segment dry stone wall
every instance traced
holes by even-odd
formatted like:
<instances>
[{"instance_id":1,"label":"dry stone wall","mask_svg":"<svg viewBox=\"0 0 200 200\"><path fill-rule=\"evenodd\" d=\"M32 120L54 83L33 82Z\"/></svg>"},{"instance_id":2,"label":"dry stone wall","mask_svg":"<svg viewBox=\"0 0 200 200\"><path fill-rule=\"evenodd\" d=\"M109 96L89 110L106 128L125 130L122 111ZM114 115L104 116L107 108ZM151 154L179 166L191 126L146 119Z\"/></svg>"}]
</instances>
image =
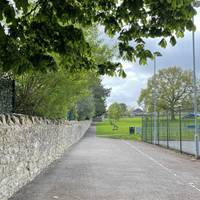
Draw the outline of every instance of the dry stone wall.
<instances>
[{"instance_id":1,"label":"dry stone wall","mask_svg":"<svg viewBox=\"0 0 200 200\"><path fill-rule=\"evenodd\" d=\"M70 146L78 141L86 132L90 125L91 121L84 121L80 122L72 121L70 122L62 120L52 120L36 117L12 114L14 115L0 115L0 200L6 200L10 197L23 186L32 180L53 161L61 157L61 156Z\"/></svg>"}]
</instances>

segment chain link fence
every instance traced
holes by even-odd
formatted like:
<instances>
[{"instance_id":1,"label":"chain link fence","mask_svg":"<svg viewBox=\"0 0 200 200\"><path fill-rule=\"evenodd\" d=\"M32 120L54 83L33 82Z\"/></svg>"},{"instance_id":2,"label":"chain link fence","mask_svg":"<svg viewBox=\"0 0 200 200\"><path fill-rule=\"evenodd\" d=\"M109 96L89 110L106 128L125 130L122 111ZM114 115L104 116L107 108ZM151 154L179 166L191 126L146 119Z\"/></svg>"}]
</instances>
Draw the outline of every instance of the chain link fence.
<instances>
[{"instance_id":1,"label":"chain link fence","mask_svg":"<svg viewBox=\"0 0 200 200\"><path fill-rule=\"evenodd\" d=\"M155 117L154 113L147 113L143 115L142 120L142 141L154 144L153 143L182 152L195 155L196 151L196 144L194 140L195 136L195 116L192 110L184 111L180 109L179 110L171 112L172 111L168 111L156 114L156 127L154 123L154 117ZM200 132L200 114L196 114L198 136ZM156 128L154 130L154 125Z\"/></svg>"},{"instance_id":2,"label":"chain link fence","mask_svg":"<svg viewBox=\"0 0 200 200\"><path fill-rule=\"evenodd\" d=\"M15 111L15 81L8 78L0 78L0 113L11 113Z\"/></svg>"}]
</instances>

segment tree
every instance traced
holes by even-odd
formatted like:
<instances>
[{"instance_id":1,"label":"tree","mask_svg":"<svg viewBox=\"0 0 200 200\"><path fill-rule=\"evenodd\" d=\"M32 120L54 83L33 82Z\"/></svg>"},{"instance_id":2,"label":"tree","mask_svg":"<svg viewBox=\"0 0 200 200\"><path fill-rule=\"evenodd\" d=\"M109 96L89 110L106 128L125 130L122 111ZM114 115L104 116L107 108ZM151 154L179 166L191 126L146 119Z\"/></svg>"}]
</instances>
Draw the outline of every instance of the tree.
<instances>
[{"instance_id":1,"label":"tree","mask_svg":"<svg viewBox=\"0 0 200 200\"><path fill-rule=\"evenodd\" d=\"M90 84L89 79L92 73L87 73L89 72L84 71L77 73L70 73L65 70L60 69L59 71L55 72L50 72L46 74L40 73L39 72L35 73L27 73L20 76L16 76L16 83L17 81L16 90L17 95L16 100L16 112L26 114L44 116L54 118L66 118L67 112L71 107L75 106L77 101L83 96L85 96L90 92L89 88Z\"/></svg>"},{"instance_id":2,"label":"tree","mask_svg":"<svg viewBox=\"0 0 200 200\"><path fill-rule=\"evenodd\" d=\"M114 49L113 47L109 47L105 44L103 42L100 38L99 40L100 36L98 30L96 26L86 30L84 29L87 41L91 43L90 44L93 54L93 61L94 59L96 63L100 65L110 60L114 57ZM95 113L94 116L97 117L103 115L106 111L106 99L110 94L111 89L107 89L102 85L101 80L99 77L94 75L90 77L89 83L90 81L90 85L89 87L93 96L95 109Z\"/></svg>"},{"instance_id":3,"label":"tree","mask_svg":"<svg viewBox=\"0 0 200 200\"><path fill-rule=\"evenodd\" d=\"M120 103L119 106L120 104L122 115L125 116L129 113L128 112L127 105L124 103Z\"/></svg>"},{"instance_id":4,"label":"tree","mask_svg":"<svg viewBox=\"0 0 200 200\"><path fill-rule=\"evenodd\" d=\"M94 70L87 71L83 69L75 72L66 69L65 66L64 59L57 55L54 55L57 63L59 63L58 69L54 72L49 71L49 72L45 74L40 72L32 71L27 72L20 75L15 75L17 96L16 112L27 114L45 116L55 118L64 118L68 117L68 119L84 119L93 116L93 107L95 106L96 115L102 115L105 111L105 100L108 95L109 97L110 90L106 89L102 86L100 78ZM112 49L102 43L102 41L98 39L98 32L92 28L86 31L87 40L90 41L93 54L93 59L97 63L102 63L112 58L113 54ZM91 106L92 110L91 113L87 107L87 106ZM83 110L85 110L85 115L83 115ZM88 114L90 112L92 115Z\"/></svg>"},{"instance_id":5,"label":"tree","mask_svg":"<svg viewBox=\"0 0 200 200\"><path fill-rule=\"evenodd\" d=\"M77 103L77 110L78 120L88 120L94 117L95 113L95 108L94 99L92 94L89 95L85 97L82 97Z\"/></svg>"},{"instance_id":6,"label":"tree","mask_svg":"<svg viewBox=\"0 0 200 200\"><path fill-rule=\"evenodd\" d=\"M171 119L175 119L175 112L178 107L184 104L189 101L190 101L191 104L192 82L192 75L191 71L184 70L180 68L176 67L171 67L169 68L160 70L156 76L157 104L157 109L160 110L169 110L171 114ZM153 97L154 81L154 77L153 77L148 80L147 88L142 90L138 101L141 105L142 102L144 104L147 111L153 111Z\"/></svg>"},{"instance_id":7,"label":"tree","mask_svg":"<svg viewBox=\"0 0 200 200\"><path fill-rule=\"evenodd\" d=\"M108 109L108 117L110 121L113 126L113 130L114 130L118 128L116 124L117 120L118 122L119 120L122 116L122 112L121 107L118 103L114 103L110 105Z\"/></svg>"},{"instance_id":8,"label":"tree","mask_svg":"<svg viewBox=\"0 0 200 200\"><path fill-rule=\"evenodd\" d=\"M95 117L97 117L101 116L106 113L106 98L110 96L110 93L111 89L106 89L102 84L100 79L98 79L92 86L92 88L91 88L94 100L95 108Z\"/></svg>"},{"instance_id":9,"label":"tree","mask_svg":"<svg viewBox=\"0 0 200 200\"><path fill-rule=\"evenodd\" d=\"M134 1L130 0L124 0L120 1L114 0L69 0L71 1L39 0L32 1L24 0L2 0L0 3L0 67L5 71L11 71L14 73L22 73L28 70L39 70L43 72L57 69L59 64L56 61L54 55L58 55L64 59L65 67L71 71L76 71L84 68L88 70L92 69L101 74L106 74L113 75L115 71L122 76L126 76L120 63L113 63L109 61L99 64L92 59L92 52L89 44L86 40L82 27L87 27L96 24L104 26L106 33L112 36L118 34L118 43L119 51L122 58L132 61L138 58L141 64L145 64L147 58L153 59L153 54L145 45L145 38L161 38L159 45L166 48L167 42L165 38L169 36L171 45L176 45L176 37L183 37L185 29L190 30L196 30L191 18L197 13L192 6L193 0L170 0L166 1L162 0L147 0L143 1L139 0Z\"/></svg>"}]
</instances>

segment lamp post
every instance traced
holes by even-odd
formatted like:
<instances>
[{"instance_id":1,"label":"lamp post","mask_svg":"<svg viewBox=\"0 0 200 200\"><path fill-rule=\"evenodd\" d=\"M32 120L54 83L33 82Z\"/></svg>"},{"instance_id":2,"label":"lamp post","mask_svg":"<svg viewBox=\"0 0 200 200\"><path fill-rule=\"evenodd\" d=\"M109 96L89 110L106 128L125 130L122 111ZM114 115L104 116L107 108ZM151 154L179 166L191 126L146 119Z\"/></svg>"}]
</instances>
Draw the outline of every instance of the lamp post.
<instances>
[{"instance_id":1,"label":"lamp post","mask_svg":"<svg viewBox=\"0 0 200 200\"><path fill-rule=\"evenodd\" d=\"M157 57L162 56L159 52L155 52L154 55L154 78L153 83L154 81L153 86L153 101L154 117L154 127L153 131L154 129L153 134L154 142L152 143L156 144L157 140L157 94L156 79L156 74L157 68L156 64L157 66L156 59Z\"/></svg>"},{"instance_id":2,"label":"lamp post","mask_svg":"<svg viewBox=\"0 0 200 200\"><path fill-rule=\"evenodd\" d=\"M197 93L196 76L196 57L195 40L195 31L193 31L192 34L193 51L193 98L194 114L195 126L194 137L196 149L195 153L195 157L198 158L199 156L199 136L197 126L197 114L198 110L197 105ZM193 4L193 6L197 8L198 7L200 7L200 1L194 1ZM193 18L193 24L194 22L194 16Z\"/></svg>"}]
</instances>

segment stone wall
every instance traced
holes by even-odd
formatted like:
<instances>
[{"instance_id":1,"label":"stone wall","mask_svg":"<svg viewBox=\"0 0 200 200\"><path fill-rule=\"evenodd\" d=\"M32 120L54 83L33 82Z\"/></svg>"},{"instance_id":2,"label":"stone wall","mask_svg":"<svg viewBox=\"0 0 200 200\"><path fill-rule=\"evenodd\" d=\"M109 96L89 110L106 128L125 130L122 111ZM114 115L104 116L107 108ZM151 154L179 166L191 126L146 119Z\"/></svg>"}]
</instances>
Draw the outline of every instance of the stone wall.
<instances>
[{"instance_id":1,"label":"stone wall","mask_svg":"<svg viewBox=\"0 0 200 200\"><path fill-rule=\"evenodd\" d=\"M45 168L56 159L60 158L63 153L73 144L79 140L85 133L89 127L91 122L89 121L76 122L74 121L70 122L62 120L51 120L37 117L33 117L21 115L0 115L0 200L6 200L14 194L18 190L23 186L32 180Z\"/></svg>"},{"instance_id":2,"label":"stone wall","mask_svg":"<svg viewBox=\"0 0 200 200\"><path fill-rule=\"evenodd\" d=\"M14 92L15 88L14 81L10 79L2 78L0 78L0 113L9 113L13 112L14 108L14 94L15 96Z\"/></svg>"}]
</instances>

